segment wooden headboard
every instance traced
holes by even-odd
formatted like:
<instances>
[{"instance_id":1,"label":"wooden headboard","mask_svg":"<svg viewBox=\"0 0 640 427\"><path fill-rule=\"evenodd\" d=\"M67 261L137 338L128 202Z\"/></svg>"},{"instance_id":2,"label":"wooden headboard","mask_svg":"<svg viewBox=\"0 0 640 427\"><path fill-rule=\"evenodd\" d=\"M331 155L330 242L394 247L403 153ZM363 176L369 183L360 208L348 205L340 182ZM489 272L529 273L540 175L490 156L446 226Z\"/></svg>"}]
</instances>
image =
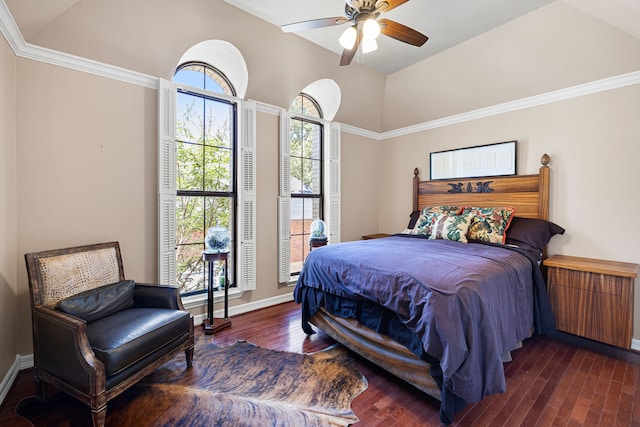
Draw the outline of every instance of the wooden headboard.
<instances>
[{"instance_id":1,"label":"wooden headboard","mask_svg":"<svg viewBox=\"0 0 640 427\"><path fill-rule=\"evenodd\" d=\"M487 207L496 206L508 206L516 208L516 216L549 220L549 182L550 170L549 165L550 159L548 155L544 154L541 159L541 166L538 174L530 175L466 178L446 180L420 181L417 167L414 171L413 186L413 211L417 210L427 206L438 206L442 205Z\"/></svg>"}]
</instances>

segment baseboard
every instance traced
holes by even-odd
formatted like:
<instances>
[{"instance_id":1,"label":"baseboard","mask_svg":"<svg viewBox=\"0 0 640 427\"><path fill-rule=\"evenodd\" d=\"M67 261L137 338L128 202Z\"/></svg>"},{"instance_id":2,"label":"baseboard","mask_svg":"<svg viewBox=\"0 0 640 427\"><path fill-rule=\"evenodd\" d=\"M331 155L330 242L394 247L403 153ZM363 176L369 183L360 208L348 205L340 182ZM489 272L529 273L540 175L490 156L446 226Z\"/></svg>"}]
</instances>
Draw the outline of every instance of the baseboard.
<instances>
[{"instance_id":1,"label":"baseboard","mask_svg":"<svg viewBox=\"0 0 640 427\"><path fill-rule=\"evenodd\" d=\"M632 350L640 352L640 340L638 339L632 339L631 347L631 351Z\"/></svg>"},{"instance_id":2,"label":"baseboard","mask_svg":"<svg viewBox=\"0 0 640 427\"><path fill-rule=\"evenodd\" d=\"M16 355L14 362L9 369L7 373L0 383L0 407L8 394L21 368L21 362L22 356ZM33 360L31 360L31 364L33 367Z\"/></svg>"},{"instance_id":3,"label":"baseboard","mask_svg":"<svg viewBox=\"0 0 640 427\"><path fill-rule=\"evenodd\" d=\"M257 301L234 306L229 308L229 316L237 315L249 312L279 304L291 301L293 300L293 294L291 293L281 295ZM204 320L208 314L205 313L194 316L194 325L201 325L203 320ZM214 310L214 317L224 317L224 309Z\"/></svg>"}]
</instances>

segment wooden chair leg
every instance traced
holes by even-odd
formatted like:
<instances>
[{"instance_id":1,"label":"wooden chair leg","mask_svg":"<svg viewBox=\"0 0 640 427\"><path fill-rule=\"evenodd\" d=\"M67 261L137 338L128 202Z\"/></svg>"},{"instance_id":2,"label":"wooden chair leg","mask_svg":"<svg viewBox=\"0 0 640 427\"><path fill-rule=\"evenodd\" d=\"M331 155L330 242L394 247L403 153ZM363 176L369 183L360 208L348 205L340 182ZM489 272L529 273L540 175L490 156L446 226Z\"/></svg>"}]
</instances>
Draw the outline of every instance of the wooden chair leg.
<instances>
[{"instance_id":1,"label":"wooden chair leg","mask_svg":"<svg viewBox=\"0 0 640 427\"><path fill-rule=\"evenodd\" d=\"M42 401L46 400L47 392L47 384L46 382L41 380L38 374L34 374L34 380L37 394L38 398Z\"/></svg>"},{"instance_id":2,"label":"wooden chair leg","mask_svg":"<svg viewBox=\"0 0 640 427\"><path fill-rule=\"evenodd\" d=\"M96 410L92 409L92 413L93 427L105 427L107 409L106 405L100 409Z\"/></svg>"},{"instance_id":3,"label":"wooden chair leg","mask_svg":"<svg viewBox=\"0 0 640 427\"><path fill-rule=\"evenodd\" d=\"M188 368L192 367L192 363L194 355L194 349L193 347L185 350L185 354L187 366Z\"/></svg>"}]
</instances>

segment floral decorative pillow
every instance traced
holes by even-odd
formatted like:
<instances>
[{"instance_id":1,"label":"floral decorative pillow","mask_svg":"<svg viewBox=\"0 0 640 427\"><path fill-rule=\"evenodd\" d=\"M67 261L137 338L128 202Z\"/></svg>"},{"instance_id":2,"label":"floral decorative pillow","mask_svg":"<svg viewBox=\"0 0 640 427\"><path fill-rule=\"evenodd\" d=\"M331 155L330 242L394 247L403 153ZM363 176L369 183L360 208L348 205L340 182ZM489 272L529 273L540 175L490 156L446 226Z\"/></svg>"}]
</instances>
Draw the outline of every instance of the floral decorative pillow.
<instances>
[{"instance_id":1,"label":"floral decorative pillow","mask_svg":"<svg viewBox=\"0 0 640 427\"><path fill-rule=\"evenodd\" d=\"M417 234L430 235L432 227L439 215L445 214L450 215L458 215L462 208L455 206L429 206L424 208L423 208L420 215L415 223L413 234Z\"/></svg>"},{"instance_id":2,"label":"floral decorative pillow","mask_svg":"<svg viewBox=\"0 0 640 427\"><path fill-rule=\"evenodd\" d=\"M467 240L476 240L494 243L504 244L506 237L505 231L506 231L516 210L514 207L464 207L463 214L468 214L471 218L467 234Z\"/></svg>"},{"instance_id":3,"label":"floral decorative pillow","mask_svg":"<svg viewBox=\"0 0 640 427\"><path fill-rule=\"evenodd\" d=\"M437 240L435 239L458 241L463 243L467 243L467 238L466 236L470 222L469 221L470 217L467 215L459 215L443 213L436 216L433 224L431 227L431 233L428 239Z\"/></svg>"}]
</instances>

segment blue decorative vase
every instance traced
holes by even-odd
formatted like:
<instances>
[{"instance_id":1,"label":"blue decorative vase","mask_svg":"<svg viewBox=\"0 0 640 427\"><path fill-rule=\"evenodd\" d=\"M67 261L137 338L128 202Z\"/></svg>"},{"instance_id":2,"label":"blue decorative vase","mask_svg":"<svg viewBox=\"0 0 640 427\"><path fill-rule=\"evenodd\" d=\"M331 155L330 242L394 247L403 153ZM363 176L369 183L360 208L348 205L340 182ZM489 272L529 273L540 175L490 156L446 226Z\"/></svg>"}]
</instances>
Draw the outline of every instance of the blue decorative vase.
<instances>
[{"instance_id":1,"label":"blue decorative vase","mask_svg":"<svg viewBox=\"0 0 640 427\"><path fill-rule=\"evenodd\" d=\"M223 227L219 226L215 226L208 229L205 238L205 244L208 251L215 252L222 252L226 250L229 244L230 240L230 235L229 230Z\"/></svg>"},{"instance_id":2,"label":"blue decorative vase","mask_svg":"<svg viewBox=\"0 0 640 427\"><path fill-rule=\"evenodd\" d=\"M325 233L326 226L323 220L318 219L313 221L310 227L310 234L309 241L322 241L326 242L328 239Z\"/></svg>"}]
</instances>

